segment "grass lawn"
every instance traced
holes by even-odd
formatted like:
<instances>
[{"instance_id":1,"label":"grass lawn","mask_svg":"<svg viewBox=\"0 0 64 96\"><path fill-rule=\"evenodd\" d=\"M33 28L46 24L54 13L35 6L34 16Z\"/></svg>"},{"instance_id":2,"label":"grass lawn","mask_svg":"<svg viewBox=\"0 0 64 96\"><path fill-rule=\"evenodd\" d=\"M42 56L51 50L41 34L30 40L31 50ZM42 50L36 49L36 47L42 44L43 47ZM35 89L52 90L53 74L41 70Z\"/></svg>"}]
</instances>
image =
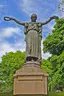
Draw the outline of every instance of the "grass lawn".
<instances>
[{"instance_id":1,"label":"grass lawn","mask_svg":"<svg viewBox=\"0 0 64 96\"><path fill-rule=\"evenodd\" d=\"M64 92L54 93L56 92L51 92L50 91L49 96L64 96ZM9 94L5 93L4 94L0 94L0 96L12 96L14 95L7 93Z\"/></svg>"},{"instance_id":2,"label":"grass lawn","mask_svg":"<svg viewBox=\"0 0 64 96\"><path fill-rule=\"evenodd\" d=\"M50 91L49 96L64 96L64 92L57 92L59 93L55 92L51 92Z\"/></svg>"}]
</instances>

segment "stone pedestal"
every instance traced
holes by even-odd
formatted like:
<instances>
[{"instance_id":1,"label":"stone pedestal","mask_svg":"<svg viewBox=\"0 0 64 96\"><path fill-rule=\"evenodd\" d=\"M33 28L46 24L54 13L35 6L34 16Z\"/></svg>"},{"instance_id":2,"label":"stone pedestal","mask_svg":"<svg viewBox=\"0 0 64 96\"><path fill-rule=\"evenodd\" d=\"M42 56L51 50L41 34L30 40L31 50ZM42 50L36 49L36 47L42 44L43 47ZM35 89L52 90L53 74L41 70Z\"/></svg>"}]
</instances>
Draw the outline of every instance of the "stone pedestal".
<instances>
[{"instance_id":1,"label":"stone pedestal","mask_svg":"<svg viewBox=\"0 0 64 96\"><path fill-rule=\"evenodd\" d=\"M48 74L40 68L39 64L35 64L35 62L31 63L28 63L24 64L24 66L17 71L16 72L14 76L14 93L12 93L16 96L27 95L47 95L48 93L48 89L47 82Z\"/></svg>"}]
</instances>

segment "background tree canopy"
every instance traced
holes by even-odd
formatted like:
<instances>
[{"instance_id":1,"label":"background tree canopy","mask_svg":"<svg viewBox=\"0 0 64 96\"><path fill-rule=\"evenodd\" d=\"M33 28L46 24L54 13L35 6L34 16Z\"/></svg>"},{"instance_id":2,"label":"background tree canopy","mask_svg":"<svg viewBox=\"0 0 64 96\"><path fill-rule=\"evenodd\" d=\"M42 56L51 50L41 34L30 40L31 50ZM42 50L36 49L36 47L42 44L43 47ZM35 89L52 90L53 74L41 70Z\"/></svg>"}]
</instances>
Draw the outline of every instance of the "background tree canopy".
<instances>
[{"instance_id":1,"label":"background tree canopy","mask_svg":"<svg viewBox=\"0 0 64 96\"><path fill-rule=\"evenodd\" d=\"M52 54L52 56L48 58L48 60L51 64L52 65L52 69L50 70L52 70L51 75L49 72L49 78L50 76L49 83L49 88L53 87L52 88L52 90L55 89L55 90L59 88L60 89L62 90L64 87L64 18L59 18L61 19L56 20L56 24L54 25L54 29L52 30L52 34L48 34L50 35L44 40L43 45L44 43L44 49L43 47L44 52L50 52L48 53Z\"/></svg>"},{"instance_id":2,"label":"background tree canopy","mask_svg":"<svg viewBox=\"0 0 64 96\"><path fill-rule=\"evenodd\" d=\"M58 6L59 10L63 12L64 12L64 0L62 0Z\"/></svg>"},{"instance_id":3,"label":"background tree canopy","mask_svg":"<svg viewBox=\"0 0 64 96\"><path fill-rule=\"evenodd\" d=\"M60 55L64 49L64 18L62 18L57 20L56 19L56 23L53 30L52 29L52 34L49 34L49 35L45 40L43 43L44 45L44 49L43 47L44 52L49 52L54 55Z\"/></svg>"},{"instance_id":4,"label":"background tree canopy","mask_svg":"<svg viewBox=\"0 0 64 96\"><path fill-rule=\"evenodd\" d=\"M3 83L4 82L0 82L4 84L2 85L1 83L0 86L1 89L0 90L3 91L7 91L10 90L8 91L12 90L13 82L13 76L16 71L17 70L24 64L25 58L25 52L22 52L18 51L14 53L12 52L6 53L6 54L2 56L2 62L0 64L0 80L5 82ZM5 90L5 89L6 89L7 90Z\"/></svg>"}]
</instances>

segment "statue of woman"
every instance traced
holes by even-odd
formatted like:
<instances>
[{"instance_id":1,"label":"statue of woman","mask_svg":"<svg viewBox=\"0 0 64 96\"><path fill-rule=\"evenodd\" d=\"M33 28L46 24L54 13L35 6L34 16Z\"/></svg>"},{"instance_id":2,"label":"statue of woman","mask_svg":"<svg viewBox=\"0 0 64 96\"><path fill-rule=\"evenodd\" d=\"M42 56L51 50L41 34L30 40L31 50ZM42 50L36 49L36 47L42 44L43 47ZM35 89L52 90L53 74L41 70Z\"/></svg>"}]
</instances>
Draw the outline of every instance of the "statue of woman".
<instances>
[{"instance_id":1,"label":"statue of woman","mask_svg":"<svg viewBox=\"0 0 64 96\"><path fill-rule=\"evenodd\" d=\"M41 62L41 47L42 33L42 26L48 23L53 19L59 19L57 18L59 17L55 16L50 17L50 19L44 22L36 22L37 18L37 15L36 14L32 14L31 17L31 22L25 22L27 23L21 22L19 21L14 18L8 17L4 17L5 22L6 21L8 21L12 20L21 25L24 26L24 30L26 45L26 61L31 61L32 60L36 61Z\"/></svg>"}]
</instances>

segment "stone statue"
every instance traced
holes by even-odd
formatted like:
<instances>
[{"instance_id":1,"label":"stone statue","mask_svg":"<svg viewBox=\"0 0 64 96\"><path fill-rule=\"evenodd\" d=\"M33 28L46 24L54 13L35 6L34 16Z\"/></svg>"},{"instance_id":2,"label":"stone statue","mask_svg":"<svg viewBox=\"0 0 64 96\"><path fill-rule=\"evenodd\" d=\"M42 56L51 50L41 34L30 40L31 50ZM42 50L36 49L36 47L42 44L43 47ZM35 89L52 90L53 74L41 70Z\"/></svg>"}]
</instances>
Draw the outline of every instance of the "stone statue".
<instances>
[{"instance_id":1,"label":"stone statue","mask_svg":"<svg viewBox=\"0 0 64 96\"><path fill-rule=\"evenodd\" d=\"M50 19L44 22L36 22L37 18L37 15L36 14L32 14L31 17L31 22L25 22L27 23L21 22L19 21L14 18L8 17L7 16L5 17L4 18L5 21L9 21L12 20L21 25L24 26L24 30L26 45L26 61L33 61L31 60L35 61L39 61L37 62L41 63L41 47L42 33L42 26L48 23L53 19L59 19L57 18L59 17L55 16L50 17Z\"/></svg>"}]
</instances>

